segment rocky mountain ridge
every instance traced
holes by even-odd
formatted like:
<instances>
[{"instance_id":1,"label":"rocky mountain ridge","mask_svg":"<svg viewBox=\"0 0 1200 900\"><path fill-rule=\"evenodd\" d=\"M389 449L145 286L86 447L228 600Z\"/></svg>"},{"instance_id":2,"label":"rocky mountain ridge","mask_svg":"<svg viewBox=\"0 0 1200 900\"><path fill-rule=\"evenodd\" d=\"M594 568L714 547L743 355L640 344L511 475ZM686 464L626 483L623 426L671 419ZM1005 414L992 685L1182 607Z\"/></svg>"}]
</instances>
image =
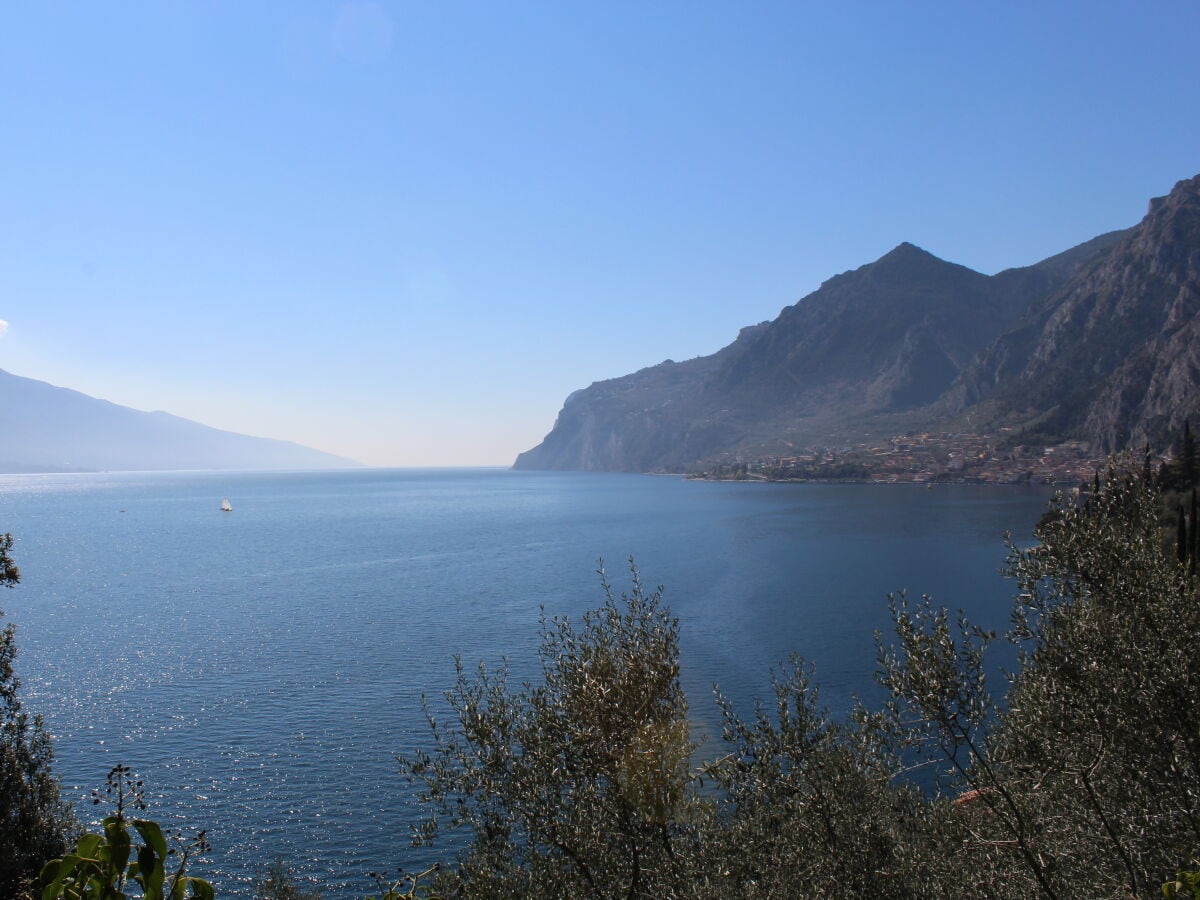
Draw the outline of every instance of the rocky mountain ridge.
<instances>
[{"instance_id":1,"label":"rocky mountain ridge","mask_svg":"<svg viewBox=\"0 0 1200 900\"><path fill-rule=\"evenodd\" d=\"M1033 265L987 276L941 259L906 242L874 262L832 278L771 321L743 330L736 341L714 354L681 363L666 362L623 377L600 382L571 394L543 443L517 457L515 468L638 471L686 471L723 459L794 452L795 448L890 435L911 427L963 414L972 403L964 375L998 337L1016 328L1088 267L1130 236L1132 230L1105 234ZM967 401L956 405L945 399L954 390Z\"/></svg>"},{"instance_id":2,"label":"rocky mountain ridge","mask_svg":"<svg viewBox=\"0 0 1200 900\"><path fill-rule=\"evenodd\" d=\"M1168 196L1153 199L1145 218L1106 253L1092 260L1064 287L1046 297L1017 327L998 338L957 380L936 411L973 419L977 428L1008 426L1043 441L1082 439L1104 450L1147 444L1158 447L1169 434L1181 432L1184 420L1200 415L1200 176L1179 182Z\"/></svg>"}]
</instances>

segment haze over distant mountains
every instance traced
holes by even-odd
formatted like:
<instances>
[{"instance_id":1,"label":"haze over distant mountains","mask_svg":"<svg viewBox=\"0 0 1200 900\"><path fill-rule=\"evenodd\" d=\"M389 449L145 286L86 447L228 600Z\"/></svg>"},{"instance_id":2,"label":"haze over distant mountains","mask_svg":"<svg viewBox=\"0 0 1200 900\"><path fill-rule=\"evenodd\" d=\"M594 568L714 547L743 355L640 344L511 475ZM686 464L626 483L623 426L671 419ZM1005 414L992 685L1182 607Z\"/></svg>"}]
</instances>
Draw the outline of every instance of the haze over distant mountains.
<instances>
[{"instance_id":1,"label":"haze over distant mountains","mask_svg":"<svg viewBox=\"0 0 1200 900\"><path fill-rule=\"evenodd\" d=\"M216 429L162 412L143 412L0 370L0 472L54 472L207 469L301 469L351 467L358 463L290 442L249 436Z\"/></svg>"},{"instance_id":2,"label":"haze over distant mountains","mask_svg":"<svg viewBox=\"0 0 1200 900\"><path fill-rule=\"evenodd\" d=\"M753 458L813 447L879 440L913 429L1000 433L1013 443L1086 439L1099 451L1162 441L1200 408L1200 178L1179 182L1168 197L1155 199L1141 225L1106 234L1033 265L986 276L904 243L873 263L832 278L771 321L744 329L733 343L714 354L680 363L667 362L572 393L543 443L516 458L516 469L688 470L739 456Z\"/></svg>"}]
</instances>

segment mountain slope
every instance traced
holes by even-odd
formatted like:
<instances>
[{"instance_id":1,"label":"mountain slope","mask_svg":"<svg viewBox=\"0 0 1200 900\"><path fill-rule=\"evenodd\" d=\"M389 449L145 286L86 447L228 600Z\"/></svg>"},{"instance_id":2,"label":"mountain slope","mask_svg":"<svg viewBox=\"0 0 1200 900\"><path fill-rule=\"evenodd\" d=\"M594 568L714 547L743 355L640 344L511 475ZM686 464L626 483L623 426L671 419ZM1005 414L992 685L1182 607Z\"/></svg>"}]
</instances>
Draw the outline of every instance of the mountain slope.
<instances>
[{"instance_id":1,"label":"mountain slope","mask_svg":"<svg viewBox=\"0 0 1200 900\"><path fill-rule=\"evenodd\" d=\"M1030 267L1009 270L990 277L940 259L905 242L875 262L833 278L768 323L743 330L735 342L715 354L682 363L669 362L575 392L568 399L553 428L540 445L517 457L516 469L677 470L735 453L784 453L796 445L831 443L835 436L875 429L881 434L927 415L924 410L945 392L980 350L1019 320L1032 304L1063 285L1087 260L1106 251L1123 233L1105 235Z\"/></svg>"},{"instance_id":2,"label":"mountain slope","mask_svg":"<svg viewBox=\"0 0 1200 900\"><path fill-rule=\"evenodd\" d=\"M745 347L724 365L713 387L718 391L749 398L769 396L774 405L782 401L796 414L827 413L833 404L841 415L901 410L928 403L941 394L972 356L1022 311L1021 300L995 288L989 277L940 259L905 242L875 262L827 281L815 294L784 310L753 344Z\"/></svg>"},{"instance_id":3,"label":"mountain slope","mask_svg":"<svg viewBox=\"0 0 1200 900\"><path fill-rule=\"evenodd\" d=\"M670 360L622 377L599 382L568 396L552 430L540 445L518 456L514 469L582 469L604 471L644 471L652 468L679 468L710 452L712 447L735 442L744 434L734 416L707 413L703 405L704 385L718 372L723 362L744 344L753 341L767 323L742 329L734 343L712 355L678 363Z\"/></svg>"},{"instance_id":4,"label":"mountain slope","mask_svg":"<svg viewBox=\"0 0 1200 900\"><path fill-rule=\"evenodd\" d=\"M1184 418L1200 415L1200 176L1178 183L1169 196L1152 200L1146 217L1103 256L1093 260L1068 285L1050 295L1015 328L998 339L958 379L942 403L948 413L970 414L979 427L1018 426L1025 435L1042 440L1081 438L1107 450L1148 442L1158 446L1169 432L1181 430Z\"/></svg>"},{"instance_id":5,"label":"mountain slope","mask_svg":"<svg viewBox=\"0 0 1200 900\"><path fill-rule=\"evenodd\" d=\"M352 461L289 442L248 436L212 428L162 412L143 412L0 370L0 472L131 470L331 468L358 465Z\"/></svg>"}]
</instances>

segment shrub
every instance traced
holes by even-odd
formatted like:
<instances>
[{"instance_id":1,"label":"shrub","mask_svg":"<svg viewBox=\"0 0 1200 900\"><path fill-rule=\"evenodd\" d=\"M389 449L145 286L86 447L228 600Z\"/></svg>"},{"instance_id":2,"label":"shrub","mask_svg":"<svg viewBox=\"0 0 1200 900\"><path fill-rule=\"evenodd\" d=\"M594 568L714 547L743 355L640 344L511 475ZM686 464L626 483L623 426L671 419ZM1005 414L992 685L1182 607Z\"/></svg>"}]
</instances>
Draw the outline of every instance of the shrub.
<instances>
[{"instance_id":1,"label":"shrub","mask_svg":"<svg viewBox=\"0 0 1200 900\"><path fill-rule=\"evenodd\" d=\"M254 884L254 900L321 900L320 891L306 891L299 884L294 874L280 859L275 859L256 880Z\"/></svg>"},{"instance_id":2,"label":"shrub","mask_svg":"<svg viewBox=\"0 0 1200 900\"><path fill-rule=\"evenodd\" d=\"M32 716L23 709L19 695L20 683L12 667L17 651L14 626L10 623L0 631L0 897L19 897L36 878L44 859L64 852L75 825L69 806L60 799L58 782L52 771L53 755L50 738L40 716ZM0 583L11 588L20 581L20 573L11 556L13 536L6 534L0 537Z\"/></svg>"},{"instance_id":3,"label":"shrub","mask_svg":"<svg viewBox=\"0 0 1200 900\"><path fill-rule=\"evenodd\" d=\"M446 828L465 827L470 840L456 870L442 877L441 884L464 896L641 896L668 890L686 876L702 806L692 790L689 775L690 743L685 699L678 678L678 624L663 607L660 591L645 592L634 567L631 592L616 600L601 568L604 605L585 614L578 628L564 618L542 619L542 684L510 688L505 670L467 672L459 661L457 685L446 696L454 717L446 724L429 715L435 744L432 753L418 751L401 761L406 773L421 785L431 812L417 838L428 843Z\"/></svg>"},{"instance_id":4,"label":"shrub","mask_svg":"<svg viewBox=\"0 0 1200 900\"><path fill-rule=\"evenodd\" d=\"M1195 581L1164 548L1158 524L1156 491L1127 461L1081 506L1061 496L1037 529L1038 545L1028 549L1011 546L1008 570L1018 588L1010 637L1023 651L1001 707L991 702L981 655L990 638L928 605L897 608L897 648L883 655L882 679L893 695L893 726L906 729L911 752L940 758L949 770L948 791L963 796L948 823L946 846L971 876L970 890L1002 897L1078 897L1081 884L1092 897L1146 896L1189 859L1200 841L1200 661L1191 644L1200 627ZM948 839L956 827L963 836L959 844Z\"/></svg>"},{"instance_id":5,"label":"shrub","mask_svg":"<svg viewBox=\"0 0 1200 900\"><path fill-rule=\"evenodd\" d=\"M87 833L80 838L74 850L47 863L41 872L42 900L120 900L127 897L126 890L135 890L145 900L182 900L185 896L202 900L212 900L214 892L210 882L187 874L186 869L193 856L209 849L204 831L188 842L173 834L171 842L156 822L128 817L129 809L145 810L141 783L125 766L119 765L110 770L104 792L94 792L94 802L98 804L107 799L114 803L114 812L103 820L101 833ZM142 844L134 855L131 828L141 837ZM169 873L168 866L173 863L174 871Z\"/></svg>"}]
</instances>

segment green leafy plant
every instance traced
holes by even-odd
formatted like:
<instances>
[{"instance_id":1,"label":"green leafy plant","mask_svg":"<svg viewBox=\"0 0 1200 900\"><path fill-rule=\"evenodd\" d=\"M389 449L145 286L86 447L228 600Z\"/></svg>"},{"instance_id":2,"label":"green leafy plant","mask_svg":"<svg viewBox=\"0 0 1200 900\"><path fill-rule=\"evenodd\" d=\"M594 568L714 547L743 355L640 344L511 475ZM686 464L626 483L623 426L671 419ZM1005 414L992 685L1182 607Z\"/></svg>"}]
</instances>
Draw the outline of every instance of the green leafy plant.
<instances>
[{"instance_id":1,"label":"green leafy plant","mask_svg":"<svg viewBox=\"0 0 1200 900\"><path fill-rule=\"evenodd\" d=\"M193 857L209 849L204 831L187 841L175 835L170 841L156 822L132 818L127 814L130 809L144 810L143 785L123 764L110 770L104 790L93 792L93 802L98 804L107 799L115 805L115 811L101 822L101 833L89 833L80 838L74 850L46 864L41 873L42 900L119 900L129 897L140 897L146 900L182 900L186 897L210 900L215 894L209 881L186 874L187 866ZM143 843L134 851L132 829Z\"/></svg>"},{"instance_id":2,"label":"green leafy plant","mask_svg":"<svg viewBox=\"0 0 1200 900\"><path fill-rule=\"evenodd\" d=\"M1163 896L1169 898L1188 898L1188 900L1200 900L1200 871L1194 870L1185 870L1177 873L1173 880L1165 883L1161 886Z\"/></svg>"}]
</instances>

